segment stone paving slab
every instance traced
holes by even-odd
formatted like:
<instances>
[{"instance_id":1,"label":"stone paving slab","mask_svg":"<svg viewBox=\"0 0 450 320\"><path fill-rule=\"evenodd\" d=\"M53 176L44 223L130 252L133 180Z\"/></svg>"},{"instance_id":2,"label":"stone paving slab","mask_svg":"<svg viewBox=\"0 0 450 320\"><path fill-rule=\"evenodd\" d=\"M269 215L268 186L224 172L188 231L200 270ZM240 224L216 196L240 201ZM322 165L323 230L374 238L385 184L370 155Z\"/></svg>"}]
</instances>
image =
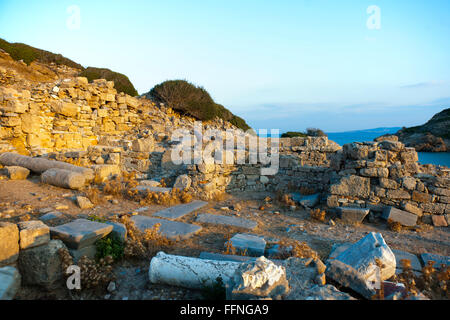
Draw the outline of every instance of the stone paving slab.
<instances>
[{"instance_id":1,"label":"stone paving slab","mask_svg":"<svg viewBox=\"0 0 450 320\"><path fill-rule=\"evenodd\" d=\"M150 217L136 215L130 219L135 222L136 227L143 231L147 229L151 229L155 224L159 223L161 224L160 231L162 235L170 239L176 240L179 239L187 239L191 237L197 233L202 229L200 226L179 222L173 221Z\"/></svg>"},{"instance_id":2,"label":"stone paving slab","mask_svg":"<svg viewBox=\"0 0 450 320\"><path fill-rule=\"evenodd\" d=\"M61 240L69 247L73 249L80 249L94 244L97 240L102 238L107 235L113 230L113 226L103 223L96 222L85 219L78 219L69 223L55 227L51 227L50 231L52 238L56 238Z\"/></svg>"},{"instance_id":3,"label":"stone paving slab","mask_svg":"<svg viewBox=\"0 0 450 320\"><path fill-rule=\"evenodd\" d=\"M265 251L266 243L263 237L249 234L235 234L230 240L234 248L241 252L246 250L249 255L259 256L263 256Z\"/></svg>"},{"instance_id":4,"label":"stone paving slab","mask_svg":"<svg viewBox=\"0 0 450 320\"><path fill-rule=\"evenodd\" d=\"M148 192L165 193L170 193L172 189L170 188L161 187L147 186L138 186L134 189L140 192L145 192L150 191Z\"/></svg>"},{"instance_id":5,"label":"stone paving slab","mask_svg":"<svg viewBox=\"0 0 450 320\"><path fill-rule=\"evenodd\" d=\"M257 226L257 222L255 221L250 220L242 218L227 216L222 215L204 214L200 214L197 218L197 222L209 223L212 224L225 225L237 227L244 228L252 230L256 228Z\"/></svg>"},{"instance_id":6,"label":"stone paving slab","mask_svg":"<svg viewBox=\"0 0 450 320\"><path fill-rule=\"evenodd\" d=\"M441 264L445 264L448 266L450 266L450 256L443 256L435 254L427 253L420 254L425 266L426 264L427 266L428 261L435 261L434 267L437 269L439 269L441 265Z\"/></svg>"},{"instance_id":7,"label":"stone paving slab","mask_svg":"<svg viewBox=\"0 0 450 320\"><path fill-rule=\"evenodd\" d=\"M403 259L407 259L411 261L411 266L414 271L420 271L422 270L422 266L418 257L414 254L400 250L392 249L393 254L394 253L396 260L396 264L398 269L402 269L402 265L400 261Z\"/></svg>"},{"instance_id":8,"label":"stone paving slab","mask_svg":"<svg viewBox=\"0 0 450 320\"><path fill-rule=\"evenodd\" d=\"M182 217L194 211L203 207L208 204L208 202L197 200L196 200L186 204L183 204L171 207L155 213L154 212L153 216L162 218L171 219L177 219Z\"/></svg>"}]
</instances>

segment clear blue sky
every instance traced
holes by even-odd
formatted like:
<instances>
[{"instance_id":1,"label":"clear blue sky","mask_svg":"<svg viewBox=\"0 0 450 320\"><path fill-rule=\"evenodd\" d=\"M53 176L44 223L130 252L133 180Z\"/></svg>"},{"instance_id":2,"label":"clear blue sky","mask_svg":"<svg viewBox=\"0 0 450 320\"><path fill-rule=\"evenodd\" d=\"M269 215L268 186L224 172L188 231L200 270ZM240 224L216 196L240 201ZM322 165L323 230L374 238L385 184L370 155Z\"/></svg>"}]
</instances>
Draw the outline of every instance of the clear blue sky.
<instances>
[{"instance_id":1,"label":"clear blue sky","mask_svg":"<svg viewBox=\"0 0 450 320\"><path fill-rule=\"evenodd\" d=\"M450 1L380 0L294 0L236 0L92 1L0 0L0 37L12 42L21 42L63 55L85 66L106 67L127 75L140 93L146 92L156 84L168 79L186 79L207 89L214 99L245 119L254 128L278 128L283 131L319 127L327 131L343 131L388 126L408 126L424 123L435 113L450 106ZM369 29L366 24L371 15L366 12L370 4L380 8L380 29ZM75 4L80 8L80 28L73 30L65 24L71 15L66 9Z\"/></svg>"}]
</instances>

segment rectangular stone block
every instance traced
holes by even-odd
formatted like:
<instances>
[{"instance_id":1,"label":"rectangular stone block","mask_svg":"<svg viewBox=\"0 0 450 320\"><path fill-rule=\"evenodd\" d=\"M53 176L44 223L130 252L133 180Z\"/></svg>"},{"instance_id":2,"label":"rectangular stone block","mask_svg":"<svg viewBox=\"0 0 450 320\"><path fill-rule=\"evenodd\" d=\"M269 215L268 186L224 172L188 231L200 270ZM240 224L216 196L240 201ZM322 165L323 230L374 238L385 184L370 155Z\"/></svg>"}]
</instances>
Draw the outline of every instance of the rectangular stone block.
<instances>
[{"instance_id":1,"label":"rectangular stone block","mask_svg":"<svg viewBox=\"0 0 450 320\"><path fill-rule=\"evenodd\" d=\"M78 219L74 221L63 225L55 227L50 228L52 238L56 238L61 240L69 247L73 249L78 249L89 246L95 243L97 240L102 238L107 235L113 230L113 226L103 223L96 222L85 219Z\"/></svg>"},{"instance_id":2,"label":"rectangular stone block","mask_svg":"<svg viewBox=\"0 0 450 320\"><path fill-rule=\"evenodd\" d=\"M389 220L400 223L404 226L415 226L417 223L418 216L414 214L401 210L397 209L393 207L386 207L383 212L382 217L387 220Z\"/></svg>"},{"instance_id":3,"label":"rectangular stone block","mask_svg":"<svg viewBox=\"0 0 450 320\"><path fill-rule=\"evenodd\" d=\"M181 239L187 239L191 237L197 233L202 229L200 226L179 222L166 220L162 219L143 216L136 215L131 218L131 219L135 224L137 228L144 232L145 230L153 228L157 224L161 224L160 231L162 235L170 239L176 240Z\"/></svg>"},{"instance_id":4,"label":"rectangular stone block","mask_svg":"<svg viewBox=\"0 0 450 320\"><path fill-rule=\"evenodd\" d=\"M12 223L4 222L0 222L0 267L7 265L12 264L17 261L19 254L19 231L17 225Z\"/></svg>"},{"instance_id":5,"label":"rectangular stone block","mask_svg":"<svg viewBox=\"0 0 450 320\"><path fill-rule=\"evenodd\" d=\"M349 223L362 223L362 222L369 212L370 210L365 208L347 207L337 207L336 210L339 217L342 221Z\"/></svg>"},{"instance_id":6,"label":"rectangular stone block","mask_svg":"<svg viewBox=\"0 0 450 320\"><path fill-rule=\"evenodd\" d=\"M249 234L237 234L230 239L230 241L235 249L241 252L246 251L250 255L259 256L263 256L265 251L266 243L263 237Z\"/></svg>"},{"instance_id":7,"label":"rectangular stone block","mask_svg":"<svg viewBox=\"0 0 450 320\"><path fill-rule=\"evenodd\" d=\"M20 222L18 224L20 240L20 249L25 249L34 247L48 243L50 240L50 231L48 226L41 221L26 221Z\"/></svg>"},{"instance_id":8,"label":"rectangular stone block","mask_svg":"<svg viewBox=\"0 0 450 320\"><path fill-rule=\"evenodd\" d=\"M162 218L171 219L171 220L176 219L183 217L188 214L203 207L208 204L207 202L198 200L196 200L186 204L183 204L168 208L158 212L154 213L153 216Z\"/></svg>"}]
</instances>

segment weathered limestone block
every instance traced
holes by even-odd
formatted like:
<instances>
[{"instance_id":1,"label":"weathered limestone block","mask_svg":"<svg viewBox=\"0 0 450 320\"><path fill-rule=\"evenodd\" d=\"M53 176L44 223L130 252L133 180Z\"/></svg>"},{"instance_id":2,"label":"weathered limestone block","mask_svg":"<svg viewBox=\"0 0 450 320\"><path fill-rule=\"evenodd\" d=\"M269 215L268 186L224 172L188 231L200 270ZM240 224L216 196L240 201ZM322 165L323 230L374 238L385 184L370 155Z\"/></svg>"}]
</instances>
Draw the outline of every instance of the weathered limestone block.
<instances>
[{"instance_id":1,"label":"weathered limestone block","mask_svg":"<svg viewBox=\"0 0 450 320\"><path fill-rule=\"evenodd\" d=\"M97 181L101 181L103 182L115 176L119 176L121 175L121 171L119 166L117 165L102 164L98 165L91 166L94 171L95 178Z\"/></svg>"},{"instance_id":2,"label":"weathered limestone block","mask_svg":"<svg viewBox=\"0 0 450 320\"><path fill-rule=\"evenodd\" d=\"M409 177L404 177L402 180L402 184L403 188L407 189L408 190L413 190L417 187L416 186L417 183L415 178L411 177L407 176Z\"/></svg>"},{"instance_id":3,"label":"weathered limestone block","mask_svg":"<svg viewBox=\"0 0 450 320\"><path fill-rule=\"evenodd\" d=\"M7 172L8 178L11 180L25 180L28 176L30 172L28 169L22 167L16 166L7 166L5 168Z\"/></svg>"},{"instance_id":4,"label":"weathered limestone block","mask_svg":"<svg viewBox=\"0 0 450 320\"><path fill-rule=\"evenodd\" d=\"M112 225L96 222L84 219L78 219L69 223L55 227L50 228L51 234L53 238L61 239L68 246L73 249L78 249L89 246L95 243L97 240L102 238L109 234L113 229Z\"/></svg>"},{"instance_id":5,"label":"weathered limestone block","mask_svg":"<svg viewBox=\"0 0 450 320\"><path fill-rule=\"evenodd\" d=\"M391 189L398 189L398 183L394 180L384 178L380 178L380 185L382 188Z\"/></svg>"},{"instance_id":6,"label":"weathered limestone block","mask_svg":"<svg viewBox=\"0 0 450 320\"><path fill-rule=\"evenodd\" d=\"M450 189L446 188L440 188L430 187L429 190L432 193L436 195L444 196L446 197L450 197Z\"/></svg>"},{"instance_id":7,"label":"weathered limestone block","mask_svg":"<svg viewBox=\"0 0 450 320\"><path fill-rule=\"evenodd\" d=\"M359 197L364 198L368 198L370 193L370 179L352 175L353 176L348 176L341 178L340 182L337 183L330 186L330 193L337 195Z\"/></svg>"},{"instance_id":8,"label":"weathered limestone block","mask_svg":"<svg viewBox=\"0 0 450 320\"><path fill-rule=\"evenodd\" d=\"M280 299L289 292L289 284L286 278L286 271L284 267L275 265L273 262L261 256L260 258L243 263L237 268L232 278L232 282L227 289L227 300L238 300L261 299Z\"/></svg>"},{"instance_id":9,"label":"weathered limestone block","mask_svg":"<svg viewBox=\"0 0 450 320\"><path fill-rule=\"evenodd\" d=\"M411 196L409 192L405 190L401 189L396 189L398 190L388 190L386 196L389 199L411 199Z\"/></svg>"},{"instance_id":10,"label":"weathered limestone block","mask_svg":"<svg viewBox=\"0 0 450 320\"><path fill-rule=\"evenodd\" d=\"M179 176L178 176L173 187L174 188L181 190L189 190L189 189L191 186L192 182L191 178L187 175L181 175Z\"/></svg>"},{"instance_id":11,"label":"weathered limestone block","mask_svg":"<svg viewBox=\"0 0 450 320\"><path fill-rule=\"evenodd\" d=\"M24 284L41 286L47 289L52 289L58 285L58 281L62 281L62 271L61 260L57 250L66 248L62 241L58 240L52 240L46 244L25 250L21 250L19 258L19 269L23 279Z\"/></svg>"},{"instance_id":12,"label":"weathered limestone block","mask_svg":"<svg viewBox=\"0 0 450 320\"><path fill-rule=\"evenodd\" d=\"M429 194L421 192L413 191L412 196L412 200L419 203L429 203L433 201L433 196Z\"/></svg>"},{"instance_id":13,"label":"weathered limestone block","mask_svg":"<svg viewBox=\"0 0 450 320\"><path fill-rule=\"evenodd\" d=\"M362 159L366 159L367 158L369 153L369 150L368 146L357 143L350 143L348 144L344 144L343 149L344 153L347 157L348 158L356 160Z\"/></svg>"},{"instance_id":14,"label":"weathered limestone block","mask_svg":"<svg viewBox=\"0 0 450 320\"><path fill-rule=\"evenodd\" d=\"M401 151L404 149L404 144L400 142L386 140L379 143L379 146L383 149L396 152Z\"/></svg>"},{"instance_id":15,"label":"weathered limestone block","mask_svg":"<svg viewBox=\"0 0 450 320\"><path fill-rule=\"evenodd\" d=\"M11 266L0 268L0 300L12 300L15 296L20 288L21 282L21 276L17 269Z\"/></svg>"},{"instance_id":16,"label":"weathered limestone block","mask_svg":"<svg viewBox=\"0 0 450 320\"><path fill-rule=\"evenodd\" d=\"M155 142L153 136L150 136L148 137L134 140L132 144L132 150L136 152L153 152L155 146Z\"/></svg>"},{"instance_id":17,"label":"weathered limestone block","mask_svg":"<svg viewBox=\"0 0 450 320\"><path fill-rule=\"evenodd\" d=\"M249 234L237 234L230 239L232 246L240 252L245 252L250 255L255 256L260 256L264 255L266 244L266 242L263 237Z\"/></svg>"},{"instance_id":18,"label":"weathered limestone block","mask_svg":"<svg viewBox=\"0 0 450 320\"><path fill-rule=\"evenodd\" d=\"M26 249L42 245L48 243L50 240L50 231L48 226L41 221L26 221L20 222L18 224L20 240L20 249Z\"/></svg>"},{"instance_id":19,"label":"weathered limestone block","mask_svg":"<svg viewBox=\"0 0 450 320\"><path fill-rule=\"evenodd\" d=\"M350 288L363 296L368 299L370 299L376 293L375 289L370 286L369 285L364 277L356 270L352 267L338 260L334 259L327 263L326 275L343 286Z\"/></svg>"},{"instance_id":20,"label":"weathered limestone block","mask_svg":"<svg viewBox=\"0 0 450 320\"><path fill-rule=\"evenodd\" d=\"M21 128L24 133L35 133L39 132L41 124L41 119L39 116L26 113L21 115Z\"/></svg>"},{"instance_id":21,"label":"weathered limestone block","mask_svg":"<svg viewBox=\"0 0 450 320\"><path fill-rule=\"evenodd\" d=\"M432 215L432 221L434 226L439 227L447 227L448 225L444 215Z\"/></svg>"},{"instance_id":22,"label":"weathered limestone block","mask_svg":"<svg viewBox=\"0 0 450 320\"><path fill-rule=\"evenodd\" d=\"M7 265L12 264L17 261L19 254L19 231L17 225L12 223L4 222L0 222L0 267Z\"/></svg>"},{"instance_id":23,"label":"weathered limestone block","mask_svg":"<svg viewBox=\"0 0 450 320\"><path fill-rule=\"evenodd\" d=\"M6 104L6 106L1 106L0 104L0 111L1 111L5 113L18 113L22 114L28 111L28 104L23 102L21 102L18 100L9 100Z\"/></svg>"},{"instance_id":24,"label":"weathered limestone block","mask_svg":"<svg viewBox=\"0 0 450 320\"><path fill-rule=\"evenodd\" d=\"M341 220L348 223L362 223L365 217L366 217L370 210L365 208L347 207L338 207L337 209L336 207L337 213L338 215Z\"/></svg>"},{"instance_id":25,"label":"weathered limestone block","mask_svg":"<svg viewBox=\"0 0 450 320\"><path fill-rule=\"evenodd\" d=\"M424 212L436 214L442 214L446 213L446 204L438 203L423 203L419 205L421 206L420 207Z\"/></svg>"},{"instance_id":26,"label":"weathered limestone block","mask_svg":"<svg viewBox=\"0 0 450 320\"><path fill-rule=\"evenodd\" d=\"M423 215L423 210L415 205L409 202L406 202L402 204L402 207L404 210L414 214L420 217Z\"/></svg>"},{"instance_id":27,"label":"weathered limestone block","mask_svg":"<svg viewBox=\"0 0 450 320\"><path fill-rule=\"evenodd\" d=\"M382 217L386 220L400 223L404 226L415 226L417 223L418 216L414 214L394 208L395 207L386 207L383 212Z\"/></svg>"},{"instance_id":28,"label":"weathered limestone block","mask_svg":"<svg viewBox=\"0 0 450 320\"><path fill-rule=\"evenodd\" d=\"M21 120L19 116L18 118L18 114L12 113L6 113L8 114L4 114L3 117L0 117L0 125L7 127L17 127L21 125Z\"/></svg>"},{"instance_id":29,"label":"weathered limestone block","mask_svg":"<svg viewBox=\"0 0 450 320\"><path fill-rule=\"evenodd\" d=\"M389 175L389 170L386 168L364 168L366 169L361 169L360 172L361 175L367 177L375 177L387 178Z\"/></svg>"},{"instance_id":30,"label":"weathered limestone block","mask_svg":"<svg viewBox=\"0 0 450 320\"><path fill-rule=\"evenodd\" d=\"M83 174L67 170L54 168L46 171L41 175L41 179L42 183L53 185L58 187L72 189L76 189L74 190L80 189L85 186L86 180Z\"/></svg>"},{"instance_id":31,"label":"weathered limestone block","mask_svg":"<svg viewBox=\"0 0 450 320\"><path fill-rule=\"evenodd\" d=\"M52 101L51 104L50 103L53 112L69 117L76 117L79 112L80 112L80 107L74 103L61 101Z\"/></svg>"},{"instance_id":32,"label":"weathered limestone block","mask_svg":"<svg viewBox=\"0 0 450 320\"><path fill-rule=\"evenodd\" d=\"M368 284L370 288L371 283L388 279L392 277L395 273L396 265L395 255L386 243L380 233L372 232L351 246L346 250L338 255L335 259L350 266L356 270ZM379 259L384 266L380 270L377 266L375 259Z\"/></svg>"}]
</instances>

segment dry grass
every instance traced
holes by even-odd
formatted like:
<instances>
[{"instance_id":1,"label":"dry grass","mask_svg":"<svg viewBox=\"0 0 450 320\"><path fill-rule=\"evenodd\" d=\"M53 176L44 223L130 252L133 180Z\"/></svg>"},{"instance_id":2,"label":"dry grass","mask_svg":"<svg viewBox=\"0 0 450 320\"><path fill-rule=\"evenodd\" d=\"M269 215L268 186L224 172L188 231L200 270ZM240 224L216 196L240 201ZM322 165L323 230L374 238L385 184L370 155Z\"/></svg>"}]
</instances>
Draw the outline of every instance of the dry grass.
<instances>
[{"instance_id":1,"label":"dry grass","mask_svg":"<svg viewBox=\"0 0 450 320\"><path fill-rule=\"evenodd\" d=\"M387 222L388 228L388 229L395 232L399 232L403 230L405 228L398 222L394 221L390 219L389 218Z\"/></svg>"},{"instance_id":2,"label":"dry grass","mask_svg":"<svg viewBox=\"0 0 450 320\"><path fill-rule=\"evenodd\" d=\"M290 257L294 257L298 258L307 259L311 258L314 260L318 259L319 257L318 253L310 247L306 242L302 242L295 240L291 240L287 241L278 241L279 249L279 253L274 257L277 259L286 259Z\"/></svg>"},{"instance_id":3,"label":"dry grass","mask_svg":"<svg viewBox=\"0 0 450 320\"><path fill-rule=\"evenodd\" d=\"M101 259L97 262L86 257L87 256L82 256L79 260L77 264L80 268L81 284L81 290L88 289L99 288L104 290L110 281L114 281L115 279L112 266L113 260L112 256L107 256ZM67 276L66 271L69 266L74 265L72 257L67 249L59 249L58 253L61 259L62 263L62 270L63 274Z\"/></svg>"},{"instance_id":4,"label":"dry grass","mask_svg":"<svg viewBox=\"0 0 450 320\"><path fill-rule=\"evenodd\" d=\"M84 192L85 196L95 205L99 204L101 200L100 195L100 190L94 187L90 187L85 191Z\"/></svg>"},{"instance_id":5,"label":"dry grass","mask_svg":"<svg viewBox=\"0 0 450 320\"><path fill-rule=\"evenodd\" d=\"M438 269L434 267L435 261L428 261L427 265L423 267L421 276L416 277L412 269L410 260L404 259L401 260L403 271L397 276L397 280L405 285L406 289L406 297L414 296L421 292L428 297L434 300L450 299L450 294L449 290L450 286L450 267L443 264Z\"/></svg>"},{"instance_id":6,"label":"dry grass","mask_svg":"<svg viewBox=\"0 0 450 320\"><path fill-rule=\"evenodd\" d=\"M310 218L313 220L321 222L325 222L326 212L325 210L322 210L318 208L316 209L314 209L310 210Z\"/></svg>"},{"instance_id":7,"label":"dry grass","mask_svg":"<svg viewBox=\"0 0 450 320\"><path fill-rule=\"evenodd\" d=\"M144 259L154 256L158 251L165 250L172 246L175 242L161 235L160 230L160 224L155 224L152 229L148 229L143 232L137 228L132 220L127 216L123 216L117 221L124 224L127 230L127 239L125 243L124 253L125 257Z\"/></svg>"}]
</instances>

